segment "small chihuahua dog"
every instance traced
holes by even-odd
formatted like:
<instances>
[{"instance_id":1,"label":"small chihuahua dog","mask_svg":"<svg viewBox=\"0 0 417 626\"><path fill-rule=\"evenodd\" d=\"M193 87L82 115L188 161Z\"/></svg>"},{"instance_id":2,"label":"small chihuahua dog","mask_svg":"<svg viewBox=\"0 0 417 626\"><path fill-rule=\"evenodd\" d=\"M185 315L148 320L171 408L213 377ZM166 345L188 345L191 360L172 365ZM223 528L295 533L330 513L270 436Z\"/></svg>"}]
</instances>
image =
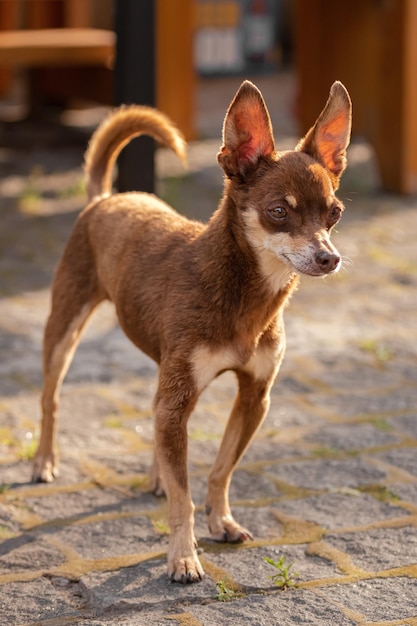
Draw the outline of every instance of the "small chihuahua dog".
<instances>
[{"instance_id":1,"label":"small chihuahua dog","mask_svg":"<svg viewBox=\"0 0 417 626\"><path fill-rule=\"evenodd\" d=\"M339 271L342 259L330 240L330 232L342 215L343 204L334 196L345 167L351 127L351 104L347 89L339 82L333 83L325 109L294 151L276 152L270 117L260 91L250 81L244 81L231 103L224 121L223 144L217 159L225 174L224 194L219 206L206 225L181 216L155 196L144 193L111 194L113 165L120 151L134 136L147 133L185 159L185 142L177 129L165 115L149 107L129 106L116 109L96 131L86 152L85 167L90 203L79 216L56 271L52 295L52 308L44 334L44 374L42 431L33 469L33 480L48 482L58 475L56 427L60 388L88 318L102 300L113 301L121 327L131 341L159 364L159 382L154 403L155 425L155 452L151 478L153 490L168 497L170 530L167 571L172 580L188 584L203 579L204 573L197 554L194 532L194 510L187 473L187 422L201 392L221 373L231 369L237 376L238 392L220 448L209 477L206 507L209 531L216 542L240 542L252 539L251 533L232 518L228 494L232 473L268 411L270 390L285 352L283 311L298 282L298 275L323 276Z\"/></svg>"}]
</instances>

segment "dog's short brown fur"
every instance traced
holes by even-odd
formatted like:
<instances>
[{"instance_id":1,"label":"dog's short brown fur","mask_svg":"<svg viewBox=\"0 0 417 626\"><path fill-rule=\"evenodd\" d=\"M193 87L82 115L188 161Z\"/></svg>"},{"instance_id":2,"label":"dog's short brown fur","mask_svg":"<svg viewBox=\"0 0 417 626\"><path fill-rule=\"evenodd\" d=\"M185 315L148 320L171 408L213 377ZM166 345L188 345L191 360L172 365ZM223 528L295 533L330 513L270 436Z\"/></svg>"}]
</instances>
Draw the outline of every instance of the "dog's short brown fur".
<instances>
[{"instance_id":1,"label":"dog's short brown fur","mask_svg":"<svg viewBox=\"0 0 417 626\"><path fill-rule=\"evenodd\" d=\"M34 464L33 480L50 481L58 474L55 427L60 387L87 319L99 303L108 298L114 303L121 326L131 341L159 364L159 384L154 403L156 451L151 480L156 493L166 490L169 506L170 540L167 569L173 581L195 582L204 576L197 554L193 528L193 509L187 474L187 422L200 393L221 371L234 370L240 387L219 452L209 477L206 507L210 532L215 540L237 542L251 539L251 533L233 519L229 505L228 492L232 473L269 408L269 392L283 357L285 345L283 311L301 273L320 277L339 270L341 260L328 235L344 209L334 195L346 163L345 152L350 139L351 105L348 93L339 81L333 84L327 104L313 127L293 152L276 153L269 115L259 90L251 83L245 80L228 109L224 124L223 145L217 158L226 175L223 199L207 225L185 219L156 197L143 193L111 194L111 171L118 153L134 135L149 133L184 158L184 143L179 132L163 114L145 107L125 107L114 112L94 134L86 155L85 165L90 202L78 219L58 267L53 285L52 308L44 338L44 376L42 433Z\"/></svg>"}]
</instances>

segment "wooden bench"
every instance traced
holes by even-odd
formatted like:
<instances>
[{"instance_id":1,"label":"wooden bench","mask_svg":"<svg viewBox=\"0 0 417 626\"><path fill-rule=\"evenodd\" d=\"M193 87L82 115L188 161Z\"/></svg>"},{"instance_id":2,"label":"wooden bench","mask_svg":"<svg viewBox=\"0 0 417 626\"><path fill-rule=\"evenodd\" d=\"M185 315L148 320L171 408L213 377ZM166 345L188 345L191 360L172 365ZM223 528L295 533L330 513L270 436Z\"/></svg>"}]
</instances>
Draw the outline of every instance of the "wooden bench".
<instances>
[{"instance_id":1,"label":"wooden bench","mask_svg":"<svg viewBox=\"0 0 417 626\"><path fill-rule=\"evenodd\" d=\"M90 28L57 28L51 29L17 30L0 32L0 65L9 66L24 66L28 67L45 66L86 65L112 67L114 54L115 38L114 32L105 30Z\"/></svg>"},{"instance_id":2,"label":"wooden bench","mask_svg":"<svg viewBox=\"0 0 417 626\"><path fill-rule=\"evenodd\" d=\"M0 0L0 97L10 88L13 69L20 67L30 74L30 104L47 100L66 103L74 96L108 105L114 104L114 85L113 66L116 38L112 16L119 0ZM192 52L194 21L194 0L169 1L155 0L156 24L156 104L174 120L188 138L194 137L194 113L195 79ZM105 28L91 28L103 19Z\"/></svg>"},{"instance_id":3,"label":"wooden bench","mask_svg":"<svg viewBox=\"0 0 417 626\"><path fill-rule=\"evenodd\" d=\"M28 103L30 108L48 101L64 104L73 97L85 98L108 104L112 104L112 68L114 57L116 36L111 27L111 20L108 21L109 28L93 28L94 18L93 13L97 11L96 0L0 0L0 93L6 93L13 83L14 73L17 68L23 69L28 76ZM107 0L107 12L110 16L110 0ZM106 10L106 3L102 0L101 8Z\"/></svg>"}]
</instances>

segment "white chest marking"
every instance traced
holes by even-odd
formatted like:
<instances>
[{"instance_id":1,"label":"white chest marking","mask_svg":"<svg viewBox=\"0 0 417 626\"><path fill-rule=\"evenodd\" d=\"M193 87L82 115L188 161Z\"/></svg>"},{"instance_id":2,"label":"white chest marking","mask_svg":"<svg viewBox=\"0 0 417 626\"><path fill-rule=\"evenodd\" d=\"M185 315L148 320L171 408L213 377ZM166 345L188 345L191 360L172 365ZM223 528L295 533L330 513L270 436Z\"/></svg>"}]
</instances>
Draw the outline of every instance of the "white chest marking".
<instances>
[{"instance_id":1,"label":"white chest marking","mask_svg":"<svg viewBox=\"0 0 417 626\"><path fill-rule=\"evenodd\" d=\"M253 375L256 380L265 381L269 380L273 381L283 357L285 345L281 345L277 347L260 347L254 352L249 360L242 369L247 372Z\"/></svg>"},{"instance_id":2,"label":"white chest marking","mask_svg":"<svg viewBox=\"0 0 417 626\"><path fill-rule=\"evenodd\" d=\"M212 349L205 345L196 346L191 359L193 372L196 385L199 392L205 389L210 382L215 378L218 373L224 370L231 369L239 365L239 361L234 351L230 348Z\"/></svg>"},{"instance_id":3,"label":"white chest marking","mask_svg":"<svg viewBox=\"0 0 417 626\"><path fill-rule=\"evenodd\" d=\"M203 391L216 376L222 371L238 368L253 375L254 379L261 381L273 381L284 354L285 344L282 343L278 346L259 347L255 350L246 363L242 363L234 350L230 348L212 349L205 345L199 346L194 350L191 361L195 382L199 393Z\"/></svg>"}]
</instances>

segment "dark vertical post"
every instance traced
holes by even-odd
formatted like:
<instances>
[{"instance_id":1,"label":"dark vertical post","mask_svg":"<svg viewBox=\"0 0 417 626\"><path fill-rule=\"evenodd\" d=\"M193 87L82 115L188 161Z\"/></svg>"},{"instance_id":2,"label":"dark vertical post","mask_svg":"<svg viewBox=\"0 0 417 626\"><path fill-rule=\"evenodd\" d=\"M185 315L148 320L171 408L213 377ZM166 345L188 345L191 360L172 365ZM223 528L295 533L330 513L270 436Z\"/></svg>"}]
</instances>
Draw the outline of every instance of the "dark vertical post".
<instances>
[{"instance_id":1,"label":"dark vertical post","mask_svg":"<svg viewBox=\"0 0 417 626\"><path fill-rule=\"evenodd\" d=\"M117 36L115 72L115 104L144 104L150 106L155 106L155 0L116 0L115 7L115 25ZM118 160L119 170L117 186L119 192L138 190L150 192L154 192L154 155L155 149L154 140L149 137L145 136L134 140L124 149Z\"/></svg>"}]
</instances>

